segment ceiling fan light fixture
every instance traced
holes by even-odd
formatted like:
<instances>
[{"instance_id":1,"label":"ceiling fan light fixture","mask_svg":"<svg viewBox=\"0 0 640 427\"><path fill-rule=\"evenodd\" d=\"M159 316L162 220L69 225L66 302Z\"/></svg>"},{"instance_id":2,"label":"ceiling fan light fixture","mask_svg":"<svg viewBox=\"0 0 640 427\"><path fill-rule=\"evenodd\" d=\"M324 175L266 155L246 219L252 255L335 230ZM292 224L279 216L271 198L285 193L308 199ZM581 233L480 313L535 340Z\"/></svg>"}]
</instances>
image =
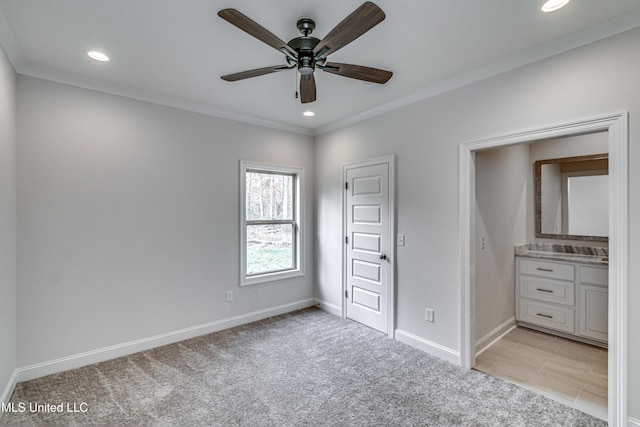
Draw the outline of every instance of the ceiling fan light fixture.
<instances>
[{"instance_id":1,"label":"ceiling fan light fixture","mask_svg":"<svg viewBox=\"0 0 640 427\"><path fill-rule=\"evenodd\" d=\"M315 115L316 114L312 111L307 111L303 112L303 115L307 117L311 117Z\"/></svg>"},{"instance_id":2,"label":"ceiling fan light fixture","mask_svg":"<svg viewBox=\"0 0 640 427\"><path fill-rule=\"evenodd\" d=\"M556 11L560 9L568 4L570 0L548 0L542 5L541 10L544 12L551 12Z\"/></svg>"},{"instance_id":3,"label":"ceiling fan light fixture","mask_svg":"<svg viewBox=\"0 0 640 427\"><path fill-rule=\"evenodd\" d=\"M109 61L109 57L104 53L96 50L89 50L88 52L87 50L87 55L92 59L96 61L102 62L106 62Z\"/></svg>"},{"instance_id":4,"label":"ceiling fan light fixture","mask_svg":"<svg viewBox=\"0 0 640 427\"><path fill-rule=\"evenodd\" d=\"M301 56L299 59L298 71L299 71L301 75L308 75L313 74L315 68L315 64L312 57L310 56Z\"/></svg>"}]
</instances>

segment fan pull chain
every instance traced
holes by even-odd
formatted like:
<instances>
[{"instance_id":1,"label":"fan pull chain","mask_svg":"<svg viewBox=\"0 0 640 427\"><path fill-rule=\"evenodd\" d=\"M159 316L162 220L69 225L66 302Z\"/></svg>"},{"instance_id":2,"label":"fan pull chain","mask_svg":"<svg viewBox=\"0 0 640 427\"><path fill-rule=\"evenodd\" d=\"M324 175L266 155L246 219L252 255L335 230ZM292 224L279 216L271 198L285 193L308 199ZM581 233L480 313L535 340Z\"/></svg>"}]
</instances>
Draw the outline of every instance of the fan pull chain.
<instances>
[{"instance_id":1,"label":"fan pull chain","mask_svg":"<svg viewBox=\"0 0 640 427\"><path fill-rule=\"evenodd\" d=\"M296 70L295 75L295 99L297 99L299 98L298 87L299 87L298 80L298 73Z\"/></svg>"}]
</instances>

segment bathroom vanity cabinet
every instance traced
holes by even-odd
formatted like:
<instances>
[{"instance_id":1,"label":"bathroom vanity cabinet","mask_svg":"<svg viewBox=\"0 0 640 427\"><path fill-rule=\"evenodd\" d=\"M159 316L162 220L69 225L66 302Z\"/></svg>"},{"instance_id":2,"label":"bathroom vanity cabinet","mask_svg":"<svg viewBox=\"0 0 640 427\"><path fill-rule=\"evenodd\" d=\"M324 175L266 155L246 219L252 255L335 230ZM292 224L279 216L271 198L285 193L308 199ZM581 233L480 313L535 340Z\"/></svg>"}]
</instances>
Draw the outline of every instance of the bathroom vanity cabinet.
<instances>
[{"instance_id":1,"label":"bathroom vanity cabinet","mask_svg":"<svg viewBox=\"0 0 640 427\"><path fill-rule=\"evenodd\" d=\"M604 347L607 346L608 334L608 265L596 263L543 259L516 255L516 319L519 325Z\"/></svg>"}]
</instances>

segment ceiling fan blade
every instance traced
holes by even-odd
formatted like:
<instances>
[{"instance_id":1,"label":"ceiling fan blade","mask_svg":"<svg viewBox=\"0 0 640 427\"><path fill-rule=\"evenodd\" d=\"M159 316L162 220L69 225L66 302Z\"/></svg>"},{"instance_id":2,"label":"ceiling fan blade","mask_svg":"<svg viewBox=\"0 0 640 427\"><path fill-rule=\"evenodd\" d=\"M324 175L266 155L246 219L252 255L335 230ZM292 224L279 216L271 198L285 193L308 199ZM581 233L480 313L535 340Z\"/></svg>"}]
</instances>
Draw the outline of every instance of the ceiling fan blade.
<instances>
[{"instance_id":1,"label":"ceiling fan blade","mask_svg":"<svg viewBox=\"0 0 640 427\"><path fill-rule=\"evenodd\" d=\"M355 79L381 84L385 83L392 77L393 73L389 71L368 67L348 64L336 63L327 63L323 66L319 67L324 71L338 75Z\"/></svg>"},{"instance_id":2,"label":"ceiling fan blade","mask_svg":"<svg viewBox=\"0 0 640 427\"><path fill-rule=\"evenodd\" d=\"M270 67L267 67L256 69L246 71L227 75L221 76L223 80L231 82L249 78L255 77L272 73L280 71L285 70L291 69L293 67L283 66L274 66Z\"/></svg>"},{"instance_id":3,"label":"ceiling fan blade","mask_svg":"<svg viewBox=\"0 0 640 427\"><path fill-rule=\"evenodd\" d=\"M313 74L309 74L307 75L301 75L300 83L301 103L308 103L316 101L316 88L315 79Z\"/></svg>"},{"instance_id":4,"label":"ceiling fan blade","mask_svg":"<svg viewBox=\"0 0 640 427\"><path fill-rule=\"evenodd\" d=\"M234 9L224 9L218 12L219 16L240 29L278 50L295 59L297 55L296 51L289 46L285 42L263 27L240 12Z\"/></svg>"},{"instance_id":5,"label":"ceiling fan blade","mask_svg":"<svg viewBox=\"0 0 640 427\"><path fill-rule=\"evenodd\" d=\"M371 2L366 2L349 15L327 34L316 46L313 50L316 60L325 57L343 47L362 35L385 19L385 14L378 6Z\"/></svg>"}]
</instances>

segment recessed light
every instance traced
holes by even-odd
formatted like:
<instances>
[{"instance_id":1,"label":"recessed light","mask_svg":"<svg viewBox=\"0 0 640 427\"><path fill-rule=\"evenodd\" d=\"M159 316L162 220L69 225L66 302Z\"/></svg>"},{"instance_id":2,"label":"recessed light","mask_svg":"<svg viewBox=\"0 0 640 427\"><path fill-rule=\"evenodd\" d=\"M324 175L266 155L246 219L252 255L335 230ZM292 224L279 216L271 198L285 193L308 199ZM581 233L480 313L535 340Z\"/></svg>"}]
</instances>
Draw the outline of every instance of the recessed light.
<instances>
[{"instance_id":1,"label":"recessed light","mask_svg":"<svg viewBox=\"0 0 640 427\"><path fill-rule=\"evenodd\" d=\"M315 113L311 111L307 111L303 112L303 115L307 117L310 117L315 115Z\"/></svg>"},{"instance_id":2,"label":"recessed light","mask_svg":"<svg viewBox=\"0 0 640 427\"><path fill-rule=\"evenodd\" d=\"M89 50L91 51L87 51L87 55L91 58L97 61L104 62L105 62L109 61L109 57L105 54L102 52L94 50Z\"/></svg>"},{"instance_id":3,"label":"recessed light","mask_svg":"<svg viewBox=\"0 0 640 427\"><path fill-rule=\"evenodd\" d=\"M569 3L570 0L547 0L540 9L544 12L552 12L560 9Z\"/></svg>"}]
</instances>

